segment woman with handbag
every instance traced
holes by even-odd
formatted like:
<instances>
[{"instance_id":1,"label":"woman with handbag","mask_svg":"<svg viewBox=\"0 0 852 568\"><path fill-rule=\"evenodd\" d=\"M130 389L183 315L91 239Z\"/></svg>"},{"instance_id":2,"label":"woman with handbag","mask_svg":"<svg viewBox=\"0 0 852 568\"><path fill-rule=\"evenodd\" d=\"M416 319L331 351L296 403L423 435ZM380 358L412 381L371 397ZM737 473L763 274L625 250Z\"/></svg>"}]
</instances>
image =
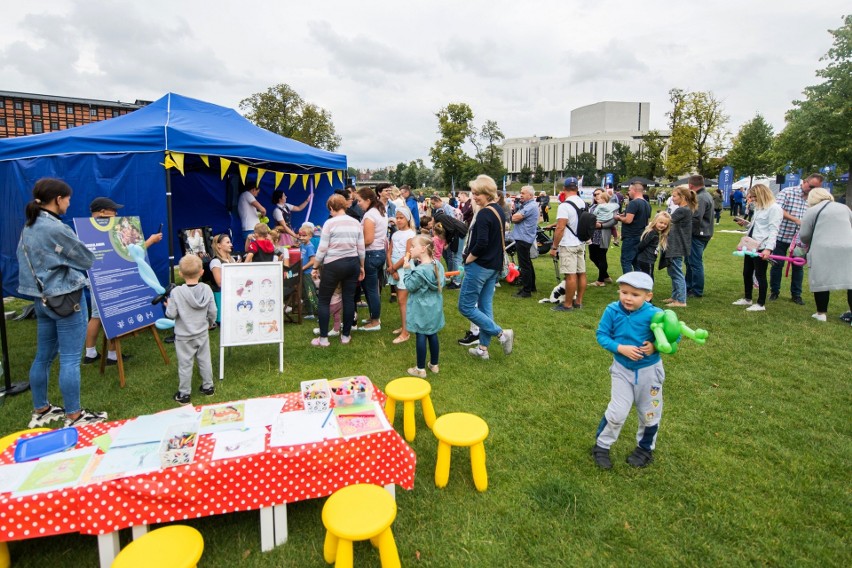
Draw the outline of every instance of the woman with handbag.
<instances>
[{"instance_id":1,"label":"woman with handbag","mask_svg":"<svg viewBox=\"0 0 852 568\"><path fill-rule=\"evenodd\" d=\"M17 251L19 270L18 293L35 298L35 310L37 321L37 351L29 373L29 378L34 409L28 427L34 429L64 417L65 428L107 420L107 412L93 412L80 407L80 367L88 316L87 302L82 290L89 284L85 272L94 262L94 255L60 219L70 205L72 190L63 180L44 178L37 181L33 189L33 200L26 205L26 220ZM60 362L59 385L65 407L50 405L47 396L50 368L58 354Z\"/></svg>"},{"instance_id":2,"label":"woman with handbag","mask_svg":"<svg viewBox=\"0 0 852 568\"><path fill-rule=\"evenodd\" d=\"M831 194L823 188L813 188L807 196L808 208L801 220L800 239L809 246L807 257L809 267L808 276L810 289L814 295L817 312L811 316L821 322L826 322L830 290L846 290L849 312L840 317L852 315L852 210L846 205L835 203Z\"/></svg>"},{"instance_id":3,"label":"woman with handbag","mask_svg":"<svg viewBox=\"0 0 852 568\"><path fill-rule=\"evenodd\" d=\"M750 250L758 256L748 254L744 255L743 273L744 297L734 302L733 305L748 306L745 311L765 311L765 304L768 287L766 274L769 257L775 246L779 228L783 217L783 209L777 204L771 191L765 184L755 184L748 192L748 196L754 204L754 215L752 223L737 217L736 222L742 226L748 226L748 233L741 241L741 248ZM756 304L752 304L753 282L756 278L758 285L758 298Z\"/></svg>"},{"instance_id":4,"label":"woman with handbag","mask_svg":"<svg viewBox=\"0 0 852 568\"><path fill-rule=\"evenodd\" d=\"M504 236L505 216L503 209L497 202L498 198L497 186L493 179L486 175L480 175L469 183L474 202L481 208L472 222L463 254L465 272L458 301L458 308L461 315L468 319L479 327L479 347L471 347L468 352L473 356L486 360L490 358L488 348L493 337L497 338L501 345L505 354L510 354L513 348L514 332L510 329L503 329L495 322L493 314L493 298L498 277L506 265Z\"/></svg>"}]
</instances>

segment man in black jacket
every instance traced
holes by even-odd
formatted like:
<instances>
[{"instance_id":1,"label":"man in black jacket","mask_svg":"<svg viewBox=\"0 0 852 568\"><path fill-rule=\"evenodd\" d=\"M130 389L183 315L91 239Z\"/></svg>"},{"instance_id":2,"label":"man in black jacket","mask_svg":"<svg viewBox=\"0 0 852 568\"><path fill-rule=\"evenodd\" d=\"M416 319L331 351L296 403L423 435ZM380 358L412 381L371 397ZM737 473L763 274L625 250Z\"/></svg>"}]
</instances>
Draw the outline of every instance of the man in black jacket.
<instances>
[{"instance_id":1,"label":"man in black jacket","mask_svg":"<svg viewBox=\"0 0 852 568\"><path fill-rule=\"evenodd\" d=\"M713 235L714 229L714 203L713 198L704 187L704 178L700 175L689 176L688 183L689 188L697 193L698 206L693 215L691 252L688 259L685 277L688 297L703 297L705 279L704 274L703 255L706 247Z\"/></svg>"}]
</instances>

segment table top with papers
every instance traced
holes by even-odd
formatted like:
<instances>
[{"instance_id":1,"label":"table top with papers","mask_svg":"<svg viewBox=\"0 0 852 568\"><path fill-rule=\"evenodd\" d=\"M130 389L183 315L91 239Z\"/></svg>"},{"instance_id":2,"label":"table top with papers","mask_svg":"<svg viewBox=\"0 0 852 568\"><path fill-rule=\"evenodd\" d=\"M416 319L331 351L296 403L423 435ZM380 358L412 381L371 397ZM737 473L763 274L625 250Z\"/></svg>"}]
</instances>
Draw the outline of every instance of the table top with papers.
<instances>
[{"instance_id":1,"label":"table top with papers","mask_svg":"<svg viewBox=\"0 0 852 568\"><path fill-rule=\"evenodd\" d=\"M416 459L414 452L388 424L380 408L385 395L376 389L372 405L334 409L326 412L305 412L299 392L201 407L198 413L192 406L130 420L80 426L76 449L23 464L14 464L11 449L0 455L0 542L73 532L96 535L138 525L162 523L259 508L326 496L352 483L396 484L406 489L413 489ZM167 430L193 421L200 426L195 457L191 464L161 469L158 449Z\"/></svg>"}]
</instances>

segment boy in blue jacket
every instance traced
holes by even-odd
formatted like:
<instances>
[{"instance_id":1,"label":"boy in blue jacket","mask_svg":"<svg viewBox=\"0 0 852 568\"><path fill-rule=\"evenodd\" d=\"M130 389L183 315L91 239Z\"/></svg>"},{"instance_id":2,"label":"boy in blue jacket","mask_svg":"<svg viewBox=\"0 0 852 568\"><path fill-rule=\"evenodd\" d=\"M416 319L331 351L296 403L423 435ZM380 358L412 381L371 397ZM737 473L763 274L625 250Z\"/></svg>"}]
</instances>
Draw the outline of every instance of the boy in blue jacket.
<instances>
[{"instance_id":1,"label":"boy in blue jacket","mask_svg":"<svg viewBox=\"0 0 852 568\"><path fill-rule=\"evenodd\" d=\"M596 332L598 344L615 355L611 369L611 399L598 428L595 445L592 454L596 464L603 469L611 469L612 465L609 454L610 447L617 441L621 429L633 405L637 408L639 426L637 436L637 446L627 459L627 463L634 467L644 467L653 461L653 452L663 406L662 389L665 375L660 356L653 344L654 337L650 325L653 315L661 310L651 304L653 280L647 273L633 271L623 275L616 281L619 285L619 301L611 303L606 307Z\"/></svg>"}]
</instances>

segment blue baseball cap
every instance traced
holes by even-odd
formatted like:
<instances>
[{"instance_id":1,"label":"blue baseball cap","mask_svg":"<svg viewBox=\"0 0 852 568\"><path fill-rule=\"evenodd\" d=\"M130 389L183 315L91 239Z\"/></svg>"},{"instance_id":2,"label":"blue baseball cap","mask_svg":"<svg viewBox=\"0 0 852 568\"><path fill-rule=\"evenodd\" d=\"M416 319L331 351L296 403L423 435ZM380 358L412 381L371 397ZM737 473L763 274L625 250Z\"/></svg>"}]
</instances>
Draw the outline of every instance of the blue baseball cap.
<instances>
[{"instance_id":1,"label":"blue baseball cap","mask_svg":"<svg viewBox=\"0 0 852 568\"><path fill-rule=\"evenodd\" d=\"M578 179L575 177L566 177L563 184L564 187L573 187L577 188L578 186Z\"/></svg>"}]
</instances>

